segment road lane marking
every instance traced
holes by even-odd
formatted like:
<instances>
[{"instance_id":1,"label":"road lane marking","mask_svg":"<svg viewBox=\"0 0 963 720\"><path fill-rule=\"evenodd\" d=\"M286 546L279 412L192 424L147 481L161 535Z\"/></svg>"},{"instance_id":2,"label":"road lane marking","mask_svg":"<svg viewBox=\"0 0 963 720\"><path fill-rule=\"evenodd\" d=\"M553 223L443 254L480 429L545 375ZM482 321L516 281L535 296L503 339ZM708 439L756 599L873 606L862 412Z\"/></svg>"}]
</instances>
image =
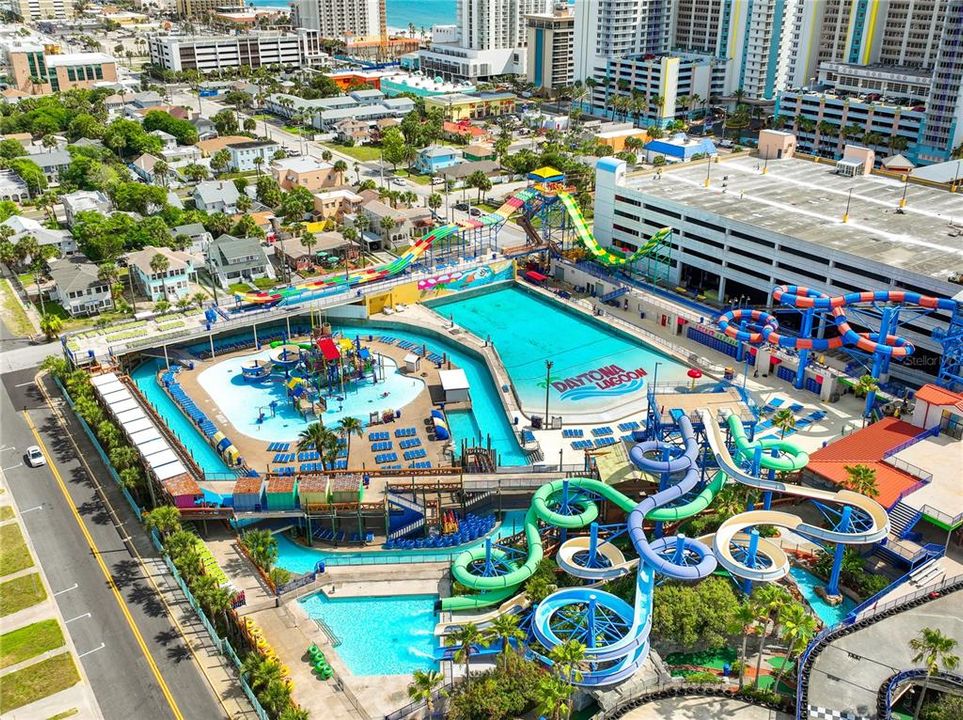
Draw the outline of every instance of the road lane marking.
<instances>
[{"instance_id":1,"label":"road lane marking","mask_svg":"<svg viewBox=\"0 0 963 720\"><path fill-rule=\"evenodd\" d=\"M26 382L15 385L13 386L16 388L20 388L33 385L36 383L32 380L27 382Z\"/></svg>"},{"instance_id":2,"label":"road lane marking","mask_svg":"<svg viewBox=\"0 0 963 720\"><path fill-rule=\"evenodd\" d=\"M65 621L65 624L69 624L77 620L85 618L92 618L91 613L88 612Z\"/></svg>"},{"instance_id":3,"label":"road lane marking","mask_svg":"<svg viewBox=\"0 0 963 720\"><path fill-rule=\"evenodd\" d=\"M27 509L19 511L21 515L38 510L42 510L44 509L44 505L40 505Z\"/></svg>"},{"instance_id":4,"label":"road lane marking","mask_svg":"<svg viewBox=\"0 0 963 720\"><path fill-rule=\"evenodd\" d=\"M54 597L58 596L65 593L76 589L80 586L76 583L70 587L64 589L53 594Z\"/></svg>"},{"instance_id":5,"label":"road lane marking","mask_svg":"<svg viewBox=\"0 0 963 720\"><path fill-rule=\"evenodd\" d=\"M52 463L48 465L75 520L82 533L95 560L98 565L117 604L125 618L136 641L176 720L184 720L184 717L145 642L143 637L105 563L99 549L75 506L57 466ZM45 444L29 414L24 410L23 415L30 430L44 453L48 454ZM103 648L103 643L101 647L79 656L80 657Z\"/></svg>"},{"instance_id":6,"label":"road lane marking","mask_svg":"<svg viewBox=\"0 0 963 720\"><path fill-rule=\"evenodd\" d=\"M94 648L83 653L78 655L78 658L82 658L93 653L103 649L106 647L104 643L101 643L98 647Z\"/></svg>"}]
</instances>

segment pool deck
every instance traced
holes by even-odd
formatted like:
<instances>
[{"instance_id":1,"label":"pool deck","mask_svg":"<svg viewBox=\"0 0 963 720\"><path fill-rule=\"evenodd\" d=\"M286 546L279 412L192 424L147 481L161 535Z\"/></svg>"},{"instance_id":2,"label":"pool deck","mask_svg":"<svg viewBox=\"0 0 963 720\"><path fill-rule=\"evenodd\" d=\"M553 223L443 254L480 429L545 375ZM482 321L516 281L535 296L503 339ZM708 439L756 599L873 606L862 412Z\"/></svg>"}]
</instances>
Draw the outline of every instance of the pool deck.
<instances>
[{"instance_id":1,"label":"pool deck","mask_svg":"<svg viewBox=\"0 0 963 720\"><path fill-rule=\"evenodd\" d=\"M414 426L428 456L422 459L432 462L434 467L451 465L450 454L446 453L447 442L429 440L424 421L435 406L431 398L441 393L439 371L432 362L422 359L417 377L426 384L413 401L401 408L401 417L391 423L365 426L362 437L352 436L348 467L353 469L378 468L373 451L367 437L369 432L386 431L391 432L392 452L399 454L397 464L407 467L393 431L397 428ZM211 361L196 362L194 370L182 369L178 374L178 381L187 393L232 441L250 467L262 472L273 468L274 451L266 451L267 442L254 438L235 427L221 410L217 403L198 381L198 375L212 365ZM374 340L362 343L374 352L387 356L404 368L404 357L409 353L399 347ZM290 431L291 452L295 452L298 433L318 418L310 415L308 421ZM234 353L219 355L215 363L250 355L257 351L243 350ZM379 496L383 493L383 481L375 476L368 491ZM391 409L389 395L380 411Z\"/></svg>"}]
</instances>

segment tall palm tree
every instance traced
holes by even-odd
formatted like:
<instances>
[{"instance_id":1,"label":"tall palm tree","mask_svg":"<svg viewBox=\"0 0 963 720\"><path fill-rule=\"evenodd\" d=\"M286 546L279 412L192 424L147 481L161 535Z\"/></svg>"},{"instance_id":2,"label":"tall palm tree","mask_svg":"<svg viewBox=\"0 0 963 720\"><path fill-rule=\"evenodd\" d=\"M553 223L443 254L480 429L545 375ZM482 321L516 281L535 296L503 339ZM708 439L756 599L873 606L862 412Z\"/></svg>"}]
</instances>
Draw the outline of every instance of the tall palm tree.
<instances>
[{"instance_id":1,"label":"tall palm tree","mask_svg":"<svg viewBox=\"0 0 963 720\"><path fill-rule=\"evenodd\" d=\"M781 628L780 638L788 645L787 657L778 672L772 689L777 692L779 683L787 667L791 666L799 652L805 647L816 633L817 626L816 619L808 613L805 607L798 603L791 603L782 609L779 620Z\"/></svg>"},{"instance_id":2,"label":"tall palm tree","mask_svg":"<svg viewBox=\"0 0 963 720\"><path fill-rule=\"evenodd\" d=\"M175 507L171 505L164 505L146 513L143 518L145 527L149 530L156 530L160 535L163 540L177 530L181 529L181 518L180 511Z\"/></svg>"},{"instance_id":3,"label":"tall palm tree","mask_svg":"<svg viewBox=\"0 0 963 720\"><path fill-rule=\"evenodd\" d=\"M556 676L549 674L545 674L540 679L535 691L536 708L539 714L554 720L560 720L562 713L567 707L569 696L572 692L572 688Z\"/></svg>"},{"instance_id":4,"label":"tall palm tree","mask_svg":"<svg viewBox=\"0 0 963 720\"><path fill-rule=\"evenodd\" d=\"M446 643L450 646L458 647L453 658L457 662L464 663L466 684L470 683L470 658L476 647L487 647L489 643L488 639L475 623L469 622L447 636Z\"/></svg>"},{"instance_id":5,"label":"tall palm tree","mask_svg":"<svg viewBox=\"0 0 963 720\"><path fill-rule=\"evenodd\" d=\"M333 435L332 431L326 428L318 421L307 426L298 436L297 450L302 451L308 449L316 449L320 451L321 447L327 442L329 437Z\"/></svg>"},{"instance_id":6,"label":"tall palm tree","mask_svg":"<svg viewBox=\"0 0 963 720\"><path fill-rule=\"evenodd\" d=\"M737 607L733 617L733 625L732 632L742 635L740 659L739 688L742 689L744 682L748 638L750 634L757 634L758 630L757 624L759 613L749 600L742 603Z\"/></svg>"},{"instance_id":7,"label":"tall palm tree","mask_svg":"<svg viewBox=\"0 0 963 720\"><path fill-rule=\"evenodd\" d=\"M168 258L164 255L160 253L155 253L152 257L149 263L150 269L154 275L159 275L162 281L163 299L167 300L166 275L170 265Z\"/></svg>"},{"instance_id":8,"label":"tall palm tree","mask_svg":"<svg viewBox=\"0 0 963 720\"><path fill-rule=\"evenodd\" d=\"M363 435L363 427L361 422L356 418L348 416L344 417L340 420L338 429L340 435L346 439L346 448L350 458L350 448L352 435L356 435L360 437Z\"/></svg>"},{"instance_id":9,"label":"tall palm tree","mask_svg":"<svg viewBox=\"0 0 963 720\"><path fill-rule=\"evenodd\" d=\"M506 669L509 666L511 654L511 641L514 640L520 643L527 637L526 633L520 629L518 616L513 614L503 614L496 618L491 624L487 630L490 637L502 643L501 662Z\"/></svg>"},{"instance_id":10,"label":"tall palm tree","mask_svg":"<svg viewBox=\"0 0 963 720\"><path fill-rule=\"evenodd\" d=\"M789 408L784 408L776 411L772 418L772 425L779 428L781 432L780 437L782 440L785 436L787 431L795 428L796 422L794 413Z\"/></svg>"},{"instance_id":11,"label":"tall palm tree","mask_svg":"<svg viewBox=\"0 0 963 720\"><path fill-rule=\"evenodd\" d=\"M395 219L390 216L386 216L380 219L380 227L386 237L382 238L386 240L390 243L391 239L391 231L396 225Z\"/></svg>"},{"instance_id":12,"label":"tall palm tree","mask_svg":"<svg viewBox=\"0 0 963 720\"><path fill-rule=\"evenodd\" d=\"M770 634L769 627L771 623L775 631L778 620L779 614L791 599L788 593L779 586L769 584L758 587L752 594L751 600L758 613L757 620L760 625L760 637L755 680L755 687L758 687L761 669L761 663L767 638Z\"/></svg>"},{"instance_id":13,"label":"tall palm tree","mask_svg":"<svg viewBox=\"0 0 963 720\"><path fill-rule=\"evenodd\" d=\"M575 684L582 679L581 665L586 661L586 646L577 641L569 639L554 647L549 653L549 657L558 676L568 684L570 690L567 715L571 717Z\"/></svg>"},{"instance_id":14,"label":"tall palm tree","mask_svg":"<svg viewBox=\"0 0 963 720\"><path fill-rule=\"evenodd\" d=\"M407 691L409 698L416 702L420 701L425 703L428 719L432 718L434 711L434 699L436 688L442 683L443 677L438 671L432 670L426 671L418 670L413 673L412 683L408 685ZM439 694L443 696L447 693L443 690Z\"/></svg>"},{"instance_id":15,"label":"tall palm tree","mask_svg":"<svg viewBox=\"0 0 963 720\"><path fill-rule=\"evenodd\" d=\"M956 670L961 662L958 655L952 654L958 644L957 640L944 635L939 629L923 627L917 635L909 641L910 647L915 653L912 659L914 663L922 663L927 671L914 711L913 718L917 720L926 694L930 677L941 670L950 671Z\"/></svg>"},{"instance_id":16,"label":"tall palm tree","mask_svg":"<svg viewBox=\"0 0 963 720\"><path fill-rule=\"evenodd\" d=\"M863 464L857 464L855 465L845 465L844 468L847 474L847 487L851 490L871 498L875 498L879 496L879 491L877 480L876 469Z\"/></svg>"},{"instance_id":17,"label":"tall palm tree","mask_svg":"<svg viewBox=\"0 0 963 720\"><path fill-rule=\"evenodd\" d=\"M282 680L282 673L280 664L277 660L264 658L255 652L250 652L245 658L241 667L241 674L246 677L248 682L252 689L257 690L265 689L273 682Z\"/></svg>"},{"instance_id":18,"label":"tall palm tree","mask_svg":"<svg viewBox=\"0 0 963 720\"><path fill-rule=\"evenodd\" d=\"M277 540L269 530L263 529L251 529L241 534L241 542L247 550L252 560L266 572L270 572L271 568L277 560L278 554Z\"/></svg>"}]
</instances>

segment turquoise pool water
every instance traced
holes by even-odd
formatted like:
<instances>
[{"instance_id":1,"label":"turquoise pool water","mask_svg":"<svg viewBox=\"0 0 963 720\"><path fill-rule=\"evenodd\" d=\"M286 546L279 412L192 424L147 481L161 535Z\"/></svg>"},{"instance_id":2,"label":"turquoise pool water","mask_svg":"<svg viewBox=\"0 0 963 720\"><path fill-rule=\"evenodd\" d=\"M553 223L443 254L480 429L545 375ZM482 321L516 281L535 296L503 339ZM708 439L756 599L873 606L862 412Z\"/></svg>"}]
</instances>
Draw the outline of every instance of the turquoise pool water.
<instances>
[{"instance_id":1,"label":"turquoise pool water","mask_svg":"<svg viewBox=\"0 0 963 720\"><path fill-rule=\"evenodd\" d=\"M306 419L295 409L288 396L283 373L275 372L268 381L252 383L244 380L240 367L254 358L267 359L272 351L265 350L260 352L231 358L214 364L198 374L198 382L211 397L215 398L221 411L238 431L248 436L269 442L294 440L305 427L318 419L311 415ZM402 408L412 402L424 388L424 383L418 379L400 374L396 362L385 357L385 380L372 384L370 376L361 381L347 382L342 395L339 387L333 395L326 395L327 409L320 418L326 426L334 426L344 417L354 417L367 424L370 412ZM276 403L273 414L269 407L271 401ZM264 414L263 422L257 422L262 409Z\"/></svg>"},{"instance_id":2,"label":"turquoise pool water","mask_svg":"<svg viewBox=\"0 0 963 720\"><path fill-rule=\"evenodd\" d=\"M233 471L206 441L202 434L188 419L157 383L156 372L165 364L160 359L145 361L131 373L131 377L140 391L151 404L160 417L164 419L170 429L192 456L206 475L234 475Z\"/></svg>"},{"instance_id":3,"label":"turquoise pool water","mask_svg":"<svg viewBox=\"0 0 963 720\"><path fill-rule=\"evenodd\" d=\"M592 413L644 395L645 379L654 372L656 362L660 363L658 377L659 382L685 381L687 367L650 347L516 286L507 286L471 297L430 303L437 311L481 338L490 337L508 371L523 406L534 413L544 409L546 388L546 358L553 362L550 381L550 406L555 412Z\"/></svg>"},{"instance_id":4,"label":"turquoise pool water","mask_svg":"<svg viewBox=\"0 0 963 720\"><path fill-rule=\"evenodd\" d=\"M485 439L477 423L473 414L469 411L452 411L447 413L449 428L455 443L456 448L460 448L461 441L466 439L470 443L479 443L483 444Z\"/></svg>"},{"instance_id":5,"label":"turquoise pool water","mask_svg":"<svg viewBox=\"0 0 963 720\"><path fill-rule=\"evenodd\" d=\"M449 562L462 551L484 545L484 538L469 544L443 550L408 550L337 552L305 547L277 533L278 549L277 565L294 573L299 574L314 570L317 562L323 559L327 565L336 566L410 563ZM501 524L491 536L496 540L519 532L523 526L526 510L509 510L504 513L504 518Z\"/></svg>"},{"instance_id":6,"label":"turquoise pool water","mask_svg":"<svg viewBox=\"0 0 963 720\"><path fill-rule=\"evenodd\" d=\"M433 634L437 619L434 608L437 599L436 595L424 595L385 597L330 598L322 593L316 593L299 601L311 618L322 620L342 643L335 650L354 676L385 675L409 675L418 670L438 670L438 663L432 658L436 642Z\"/></svg>"},{"instance_id":7,"label":"turquoise pool water","mask_svg":"<svg viewBox=\"0 0 963 720\"><path fill-rule=\"evenodd\" d=\"M839 606L830 606L816 591L816 587L824 585L824 581L805 569L795 565L790 568L790 575L795 581L801 593L814 612L828 628L838 624L856 607L856 603L845 597Z\"/></svg>"},{"instance_id":8,"label":"turquoise pool water","mask_svg":"<svg viewBox=\"0 0 963 720\"><path fill-rule=\"evenodd\" d=\"M527 457L519 446L502 404L494 381L485 362L457 346L437 337L412 330L408 328L378 328L337 324L337 329L343 331L347 337L387 334L426 344L437 351L447 352L453 363L464 370L471 388L472 412L477 427L484 428L486 434L491 435L492 447L498 451L498 463L503 466L516 466L528 464Z\"/></svg>"}]
</instances>

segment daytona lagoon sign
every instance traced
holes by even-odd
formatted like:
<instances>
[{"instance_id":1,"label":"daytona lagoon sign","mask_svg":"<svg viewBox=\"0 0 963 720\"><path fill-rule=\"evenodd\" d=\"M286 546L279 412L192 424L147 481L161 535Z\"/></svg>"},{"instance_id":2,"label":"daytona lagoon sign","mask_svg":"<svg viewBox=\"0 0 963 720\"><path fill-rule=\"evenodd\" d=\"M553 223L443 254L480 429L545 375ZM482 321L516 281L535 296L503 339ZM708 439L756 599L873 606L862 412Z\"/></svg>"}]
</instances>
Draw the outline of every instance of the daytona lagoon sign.
<instances>
[{"instance_id":1,"label":"daytona lagoon sign","mask_svg":"<svg viewBox=\"0 0 963 720\"><path fill-rule=\"evenodd\" d=\"M561 380L552 380L551 385L563 401L580 401L590 398L622 396L639 391L644 387L645 370L641 368L627 370L616 364L612 364L593 369Z\"/></svg>"}]
</instances>

